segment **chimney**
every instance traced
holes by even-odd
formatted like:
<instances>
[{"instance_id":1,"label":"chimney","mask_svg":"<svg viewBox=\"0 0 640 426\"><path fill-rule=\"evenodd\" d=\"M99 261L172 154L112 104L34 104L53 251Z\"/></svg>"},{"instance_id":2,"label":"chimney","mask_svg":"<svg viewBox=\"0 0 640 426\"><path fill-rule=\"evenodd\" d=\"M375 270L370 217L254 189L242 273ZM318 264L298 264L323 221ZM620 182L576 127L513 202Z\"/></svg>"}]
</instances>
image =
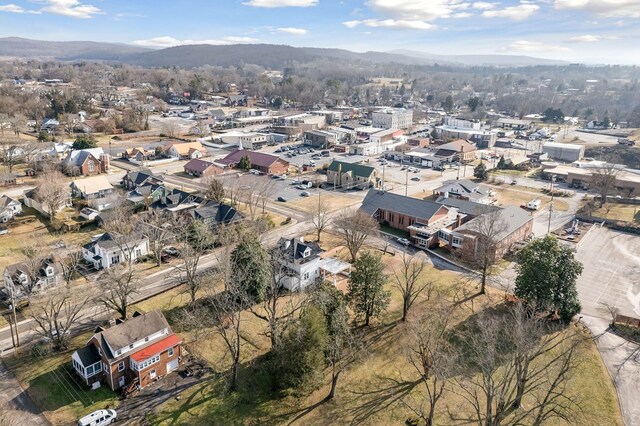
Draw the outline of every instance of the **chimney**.
<instances>
[{"instance_id":1,"label":"chimney","mask_svg":"<svg viewBox=\"0 0 640 426\"><path fill-rule=\"evenodd\" d=\"M107 172L110 168L110 158L108 154L100 154L100 159L99 157L100 163L100 167L102 172Z\"/></svg>"}]
</instances>

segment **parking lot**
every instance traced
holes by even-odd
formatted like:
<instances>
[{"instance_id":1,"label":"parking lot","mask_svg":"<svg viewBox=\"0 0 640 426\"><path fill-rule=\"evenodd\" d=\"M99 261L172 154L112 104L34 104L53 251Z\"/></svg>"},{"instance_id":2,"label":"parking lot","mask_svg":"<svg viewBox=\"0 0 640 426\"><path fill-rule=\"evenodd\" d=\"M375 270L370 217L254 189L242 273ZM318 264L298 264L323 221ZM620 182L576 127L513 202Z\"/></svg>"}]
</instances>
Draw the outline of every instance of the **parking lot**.
<instances>
[{"instance_id":1,"label":"parking lot","mask_svg":"<svg viewBox=\"0 0 640 426\"><path fill-rule=\"evenodd\" d=\"M640 237L632 235L594 226L580 243L576 257L584 264L584 270L578 281L578 291L584 313L595 316L604 317L608 315L602 304L608 304L619 308L621 314L640 318L640 283L636 279L640 271Z\"/></svg>"}]
</instances>

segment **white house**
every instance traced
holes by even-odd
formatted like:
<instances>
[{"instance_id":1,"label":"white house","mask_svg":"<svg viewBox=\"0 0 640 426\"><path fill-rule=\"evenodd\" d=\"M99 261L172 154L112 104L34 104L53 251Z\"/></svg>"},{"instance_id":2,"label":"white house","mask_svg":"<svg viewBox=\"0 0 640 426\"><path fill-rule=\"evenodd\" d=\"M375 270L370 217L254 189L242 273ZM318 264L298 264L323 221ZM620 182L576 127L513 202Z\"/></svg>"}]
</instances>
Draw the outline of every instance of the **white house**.
<instances>
[{"instance_id":1,"label":"white house","mask_svg":"<svg viewBox=\"0 0 640 426\"><path fill-rule=\"evenodd\" d=\"M6 295L18 299L54 286L58 284L59 278L59 272L52 258L46 258L41 261L40 265L29 266L24 263L18 263L10 265L6 267L3 274L5 291ZM38 267L36 271L30 269Z\"/></svg>"},{"instance_id":2,"label":"white house","mask_svg":"<svg viewBox=\"0 0 640 426\"><path fill-rule=\"evenodd\" d=\"M23 196L23 202L26 206L34 209L43 215L48 217L51 213L49 208L38 195L38 189L36 188L25 192ZM64 201L58 205L57 210L53 213L57 213L67 208L72 206L71 190L64 194Z\"/></svg>"},{"instance_id":3,"label":"white house","mask_svg":"<svg viewBox=\"0 0 640 426\"><path fill-rule=\"evenodd\" d=\"M281 263L283 266L283 271L278 278L281 282L282 286L291 291L297 291L302 290L315 282L320 276L320 267L321 261L320 257L321 249L316 243L305 243L303 237L291 239L280 239L279 243L279 247L282 254Z\"/></svg>"},{"instance_id":4,"label":"white house","mask_svg":"<svg viewBox=\"0 0 640 426\"><path fill-rule=\"evenodd\" d=\"M149 253L149 243L146 237L131 236L125 237L106 233L93 237L91 242L83 246L83 258L97 269L106 269L116 264L130 260L135 261Z\"/></svg>"},{"instance_id":5,"label":"white house","mask_svg":"<svg viewBox=\"0 0 640 426\"><path fill-rule=\"evenodd\" d=\"M0 222L7 222L13 219L16 215L22 215L22 205L19 201L12 198L6 195L2 195L0 198Z\"/></svg>"}]
</instances>

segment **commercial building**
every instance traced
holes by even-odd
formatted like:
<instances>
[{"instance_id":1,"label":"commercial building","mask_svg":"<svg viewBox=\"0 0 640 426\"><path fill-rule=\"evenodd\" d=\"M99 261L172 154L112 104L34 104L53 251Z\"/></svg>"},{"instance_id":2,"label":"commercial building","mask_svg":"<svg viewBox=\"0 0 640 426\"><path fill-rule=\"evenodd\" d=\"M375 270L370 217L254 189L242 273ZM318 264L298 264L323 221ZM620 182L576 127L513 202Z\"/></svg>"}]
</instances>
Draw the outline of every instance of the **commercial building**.
<instances>
[{"instance_id":1,"label":"commercial building","mask_svg":"<svg viewBox=\"0 0 640 426\"><path fill-rule=\"evenodd\" d=\"M413 124L413 111L402 108L386 108L372 113L372 126L387 129L403 129L411 127Z\"/></svg>"},{"instance_id":2,"label":"commercial building","mask_svg":"<svg viewBox=\"0 0 640 426\"><path fill-rule=\"evenodd\" d=\"M486 128L482 123L460 119L450 116L446 116L442 125L435 127L443 140L454 139L467 139L475 143L478 148L490 148L494 146L497 140L497 132Z\"/></svg>"},{"instance_id":3,"label":"commercial building","mask_svg":"<svg viewBox=\"0 0 640 426\"><path fill-rule=\"evenodd\" d=\"M559 161L570 162L578 161L584 157L584 153L585 147L581 145L559 143L553 142L547 142L543 144L542 151L547 154L549 158Z\"/></svg>"}]
</instances>

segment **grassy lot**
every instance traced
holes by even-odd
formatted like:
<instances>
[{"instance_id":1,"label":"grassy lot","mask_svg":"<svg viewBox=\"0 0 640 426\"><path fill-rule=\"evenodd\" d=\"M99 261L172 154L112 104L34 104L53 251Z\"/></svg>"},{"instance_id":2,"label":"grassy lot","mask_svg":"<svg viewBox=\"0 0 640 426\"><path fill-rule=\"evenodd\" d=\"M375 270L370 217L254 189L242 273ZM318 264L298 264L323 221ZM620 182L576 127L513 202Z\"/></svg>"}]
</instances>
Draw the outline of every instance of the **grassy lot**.
<instances>
[{"instance_id":1,"label":"grassy lot","mask_svg":"<svg viewBox=\"0 0 640 426\"><path fill-rule=\"evenodd\" d=\"M610 203L606 203L604 206L594 211L593 216L609 219L631 222L640 223L640 206L635 205L631 205Z\"/></svg>"},{"instance_id":2,"label":"grassy lot","mask_svg":"<svg viewBox=\"0 0 640 426\"><path fill-rule=\"evenodd\" d=\"M540 199L542 202L540 209L547 208L551 200L551 197L535 191L530 188L522 187L516 185L507 187L494 185L492 188L496 193L496 199L499 205L514 205L518 206L525 204L534 199ZM568 203L560 197L554 197L554 209L558 211L567 211L569 207Z\"/></svg>"},{"instance_id":3,"label":"grassy lot","mask_svg":"<svg viewBox=\"0 0 640 426\"><path fill-rule=\"evenodd\" d=\"M360 199L337 193L330 193L322 192L321 201L327 205L329 211L334 211L346 208L352 206L357 203ZM287 206L290 206L306 212L317 210L318 201L318 197L316 193L312 193L311 197L299 197L287 203Z\"/></svg>"},{"instance_id":4,"label":"grassy lot","mask_svg":"<svg viewBox=\"0 0 640 426\"><path fill-rule=\"evenodd\" d=\"M70 358L75 349L84 345L92 333L86 333L74 338L70 347L74 349L55 354L40 355L33 351L21 353L17 356L4 359L7 365L15 374L21 385L51 423L55 425L70 424L76 421L80 417L98 409L113 407L118 403L118 396L108 388L104 386L97 390L92 391L82 383L71 367Z\"/></svg>"},{"instance_id":5,"label":"grassy lot","mask_svg":"<svg viewBox=\"0 0 640 426\"><path fill-rule=\"evenodd\" d=\"M402 424L411 414L399 399L407 395L417 395L421 390L418 380L405 356L405 349L410 342L406 324L399 321L401 310L401 297L389 284L393 296L388 311L367 331L366 342L368 348L364 357L352 364L340 377L335 400L328 402L322 401L329 391L329 377L325 377L325 386L310 394L283 393L275 396L260 370L260 363L269 348L269 342L261 333L266 325L248 312L243 313L243 342L239 389L236 393L225 392L225 377L216 375L211 380L183 391L180 400L169 400L146 417L153 425L209 425L213 419L220 424L308 424L313 425L336 424ZM583 412L578 414L578 424L622 425L614 389L594 344L590 340L580 350L578 371L574 373L568 385L567 394L583 396ZM190 343L190 350L208 361L216 372L224 372L229 365L224 354L222 342L217 335L211 334ZM451 272L431 268L425 273L450 299L455 294L460 299L477 291L475 282L460 282L459 277ZM455 322L463 322L481 310L498 306L504 301L502 293L490 289L488 295L462 303L456 311ZM454 421L451 416L471 416L471 409L462 397L452 392L447 392L438 410L436 424L450 424ZM384 260L389 268L399 266L400 258L386 255ZM414 309L418 312L424 304L421 300ZM552 424L566 424L560 420Z\"/></svg>"}]
</instances>

